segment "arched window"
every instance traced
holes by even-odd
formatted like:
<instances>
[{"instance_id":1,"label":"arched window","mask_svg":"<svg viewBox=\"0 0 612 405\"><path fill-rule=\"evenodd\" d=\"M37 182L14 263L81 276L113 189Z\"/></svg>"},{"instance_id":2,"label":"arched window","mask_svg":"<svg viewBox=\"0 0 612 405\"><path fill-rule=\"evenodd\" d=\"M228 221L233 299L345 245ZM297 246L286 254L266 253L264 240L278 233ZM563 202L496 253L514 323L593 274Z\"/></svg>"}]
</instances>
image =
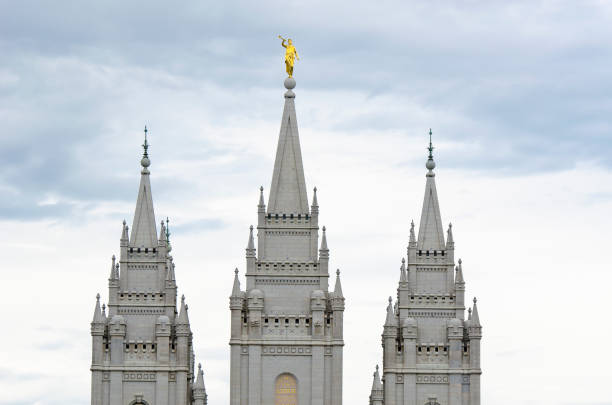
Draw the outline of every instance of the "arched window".
<instances>
[{"instance_id":1,"label":"arched window","mask_svg":"<svg viewBox=\"0 0 612 405\"><path fill-rule=\"evenodd\" d=\"M136 394L138 395L135 395L135 399L128 405L150 405L142 398L144 397L140 394Z\"/></svg>"},{"instance_id":2,"label":"arched window","mask_svg":"<svg viewBox=\"0 0 612 405\"><path fill-rule=\"evenodd\" d=\"M275 389L275 405L298 405L297 396L297 382L296 378L292 374L285 373L278 376L276 380Z\"/></svg>"}]
</instances>

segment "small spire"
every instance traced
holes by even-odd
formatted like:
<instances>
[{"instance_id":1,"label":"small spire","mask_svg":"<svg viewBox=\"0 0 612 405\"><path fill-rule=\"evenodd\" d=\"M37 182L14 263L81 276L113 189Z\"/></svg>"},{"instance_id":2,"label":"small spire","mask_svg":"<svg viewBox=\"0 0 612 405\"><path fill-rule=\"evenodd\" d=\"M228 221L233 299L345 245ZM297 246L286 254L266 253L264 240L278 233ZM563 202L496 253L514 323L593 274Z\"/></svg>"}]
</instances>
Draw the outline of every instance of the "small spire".
<instances>
[{"instance_id":1,"label":"small spire","mask_svg":"<svg viewBox=\"0 0 612 405\"><path fill-rule=\"evenodd\" d=\"M110 275L110 279L113 280L115 279L115 275L116 275L115 271L116 259L115 255L112 256L112 261Z\"/></svg>"},{"instance_id":2,"label":"small spire","mask_svg":"<svg viewBox=\"0 0 612 405\"><path fill-rule=\"evenodd\" d=\"M383 389L383 386L380 377L379 371L379 367L377 364L376 367L374 374L373 372L373 378L372 391L379 391Z\"/></svg>"},{"instance_id":3,"label":"small spire","mask_svg":"<svg viewBox=\"0 0 612 405\"><path fill-rule=\"evenodd\" d=\"M340 278L340 269L337 269L336 274L336 281L334 291L334 296L337 298L341 298L344 296L343 295Z\"/></svg>"},{"instance_id":4,"label":"small spire","mask_svg":"<svg viewBox=\"0 0 612 405\"><path fill-rule=\"evenodd\" d=\"M326 234L326 228L324 225L322 228L322 237L320 250L324 251L328 251L329 250L328 248Z\"/></svg>"},{"instance_id":5,"label":"small spire","mask_svg":"<svg viewBox=\"0 0 612 405\"><path fill-rule=\"evenodd\" d=\"M181 300L181 306L179 315L178 319L176 323L179 324L185 325L189 325L188 308L188 307L185 302L185 297L186 296L182 295Z\"/></svg>"},{"instance_id":6,"label":"small spire","mask_svg":"<svg viewBox=\"0 0 612 405\"><path fill-rule=\"evenodd\" d=\"M385 321L385 326L394 326L395 324L395 314L393 306L393 301L391 296L389 296L388 302L386 322Z\"/></svg>"},{"instance_id":7,"label":"small spire","mask_svg":"<svg viewBox=\"0 0 612 405\"><path fill-rule=\"evenodd\" d=\"M234 272L235 272L235 274L232 291L232 297L240 297L242 296L240 286L239 275L238 277L239 271L237 267Z\"/></svg>"},{"instance_id":8,"label":"small spire","mask_svg":"<svg viewBox=\"0 0 612 405\"><path fill-rule=\"evenodd\" d=\"M106 318L106 304L102 304L102 316L105 320Z\"/></svg>"},{"instance_id":9,"label":"small spire","mask_svg":"<svg viewBox=\"0 0 612 405\"><path fill-rule=\"evenodd\" d=\"M264 192L264 187L262 186L260 186L260 194L259 203L259 207L264 207L265 205L264 197L263 190Z\"/></svg>"},{"instance_id":10,"label":"small spire","mask_svg":"<svg viewBox=\"0 0 612 405\"><path fill-rule=\"evenodd\" d=\"M409 239L410 244L415 244L416 242L415 229L415 225L413 220L411 221L410 234L410 241Z\"/></svg>"},{"instance_id":11,"label":"small spire","mask_svg":"<svg viewBox=\"0 0 612 405\"><path fill-rule=\"evenodd\" d=\"M119 279L120 275L120 266L118 262L115 266L115 278L118 279Z\"/></svg>"},{"instance_id":12,"label":"small spire","mask_svg":"<svg viewBox=\"0 0 612 405\"><path fill-rule=\"evenodd\" d=\"M123 220L122 233L121 240L126 241L126 243L129 239L128 230L129 230L125 219Z\"/></svg>"},{"instance_id":13,"label":"small spire","mask_svg":"<svg viewBox=\"0 0 612 405\"><path fill-rule=\"evenodd\" d=\"M477 301L476 297L474 297L473 302L474 303L473 307L472 318L471 317L472 325L475 326L480 326L480 324L477 306Z\"/></svg>"},{"instance_id":14,"label":"small spire","mask_svg":"<svg viewBox=\"0 0 612 405\"><path fill-rule=\"evenodd\" d=\"M313 194L312 207L318 207L317 191L317 187L314 187L313 191L315 192Z\"/></svg>"},{"instance_id":15,"label":"small spire","mask_svg":"<svg viewBox=\"0 0 612 405\"><path fill-rule=\"evenodd\" d=\"M250 229L249 238L247 248L248 251L253 251L255 250L254 241L253 230L254 228L252 224L250 227Z\"/></svg>"},{"instance_id":16,"label":"small spire","mask_svg":"<svg viewBox=\"0 0 612 405\"><path fill-rule=\"evenodd\" d=\"M160 242L165 242L167 237L166 234L166 229L164 221L162 220L160 224L160 233L159 238Z\"/></svg>"},{"instance_id":17,"label":"small spire","mask_svg":"<svg viewBox=\"0 0 612 405\"><path fill-rule=\"evenodd\" d=\"M405 258L402 258L401 263L402 263L400 267L400 282L407 282L407 276L405 262Z\"/></svg>"},{"instance_id":18,"label":"small spire","mask_svg":"<svg viewBox=\"0 0 612 405\"><path fill-rule=\"evenodd\" d=\"M452 223L449 223L447 234L447 241L446 246L447 250L452 249L454 249L454 240L452 230Z\"/></svg>"},{"instance_id":19,"label":"small spire","mask_svg":"<svg viewBox=\"0 0 612 405\"><path fill-rule=\"evenodd\" d=\"M458 260L458 264L456 267L456 273L455 282L456 284L463 283L464 283L464 280L462 270L462 260L460 259Z\"/></svg>"},{"instance_id":20,"label":"small spire","mask_svg":"<svg viewBox=\"0 0 612 405\"><path fill-rule=\"evenodd\" d=\"M194 386L194 389L198 390L205 390L205 388L203 376L203 372L202 367L200 362L198 365L198 370L196 382Z\"/></svg>"},{"instance_id":21,"label":"small spire","mask_svg":"<svg viewBox=\"0 0 612 405\"><path fill-rule=\"evenodd\" d=\"M102 313L100 305L100 295L99 292L96 296L96 301L92 323L102 323L104 322L104 318L102 317Z\"/></svg>"},{"instance_id":22,"label":"small spire","mask_svg":"<svg viewBox=\"0 0 612 405\"><path fill-rule=\"evenodd\" d=\"M472 315L472 308L468 308L468 321L471 321Z\"/></svg>"}]
</instances>

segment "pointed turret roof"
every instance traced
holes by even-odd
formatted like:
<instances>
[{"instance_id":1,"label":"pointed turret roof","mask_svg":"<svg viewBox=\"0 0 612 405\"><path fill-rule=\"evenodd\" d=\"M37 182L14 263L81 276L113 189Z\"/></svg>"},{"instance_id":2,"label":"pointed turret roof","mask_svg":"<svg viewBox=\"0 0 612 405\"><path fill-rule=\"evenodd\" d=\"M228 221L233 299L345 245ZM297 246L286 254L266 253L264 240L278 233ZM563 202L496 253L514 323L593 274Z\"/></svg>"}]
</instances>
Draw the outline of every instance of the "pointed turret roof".
<instances>
[{"instance_id":1,"label":"pointed turret roof","mask_svg":"<svg viewBox=\"0 0 612 405\"><path fill-rule=\"evenodd\" d=\"M203 376L203 372L202 367L200 362L198 365L198 371L195 386L194 384L194 389L206 390L205 389L204 380Z\"/></svg>"},{"instance_id":2,"label":"pointed turret roof","mask_svg":"<svg viewBox=\"0 0 612 405\"><path fill-rule=\"evenodd\" d=\"M231 297L240 297L241 295L240 283L238 275L239 272L237 267L235 270L234 284L233 282L233 285Z\"/></svg>"},{"instance_id":3,"label":"pointed turret roof","mask_svg":"<svg viewBox=\"0 0 612 405\"><path fill-rule=\"evenodd\" d=\"M247 250L255 250L254 241L253 230L254 228L252 224L250 227L249 240L248 238Z\"/></svg>"},{"instance_id":4,"label":"pointed turret roof","mask_svg":"<svg viewBox=\"0 0 612 405\"><path fill-rule=\"evenodd\" d=\"M141 178L132 229L130 245L136 247L153 247L157 246L157 235L152 196L149 175L150 173L148 169L150 162L148 154L147 130L145 126L145 141L143 145L144 151L143 157L141 161L142 168L141 173Z\"/></svg>"},{"instance_id":5,"label":"pointed turret roof","mask_svg":"<svg viewBox=\"0 0 612 405\"><path fill-rule=\"evenodd\" d=\"M426 164L428 171L426 175L426 186L418 235L417 248L420 250L443 250L445 247L443 231L435 182L435 175L433 172L435 165L432 152L433 148L431 141L431 128L429 134L430 134L429 155Z\"/></svg>"},{"instance_id":6,"label":"pointed turret roof","mask_svg":"<svg viewBox=\"0 0 612 405\"><path fill-rule=\"evenodd\" d=\"M322 228L322 238L321 243L320 250L329 250L328 248L326 236L326 228L324 225Z\"/></svg>"},{"instance_id":7,"label":"pointed turret roof","mask_svg":"<svg viewBox=\"0 0 612 405\"><path fill-rule=\"evenodd\" d=\"M188 325L189 325L188 308L186 304L185 303L185 297L186 296L182 295L181 300L181 306L179 316L176 322L177 324Z\"/></svg>"},{"instance_id":8,"label":"pointed turret roof","mask_svg":"<svg viewBox=\"0 0 612 405\"><path fill-rule=\"evenodd\" d=\"M473 302L474 303L473 308L471 320L472 325L475 326L480 326L479 316L477 306L477 301L476 297L474 297Z\"/></svg>"},{"instance_id":9,"label":"pointed turret roof","mask_svg":"<svg viewBox=\"0 0 612 405\"><path fill-rule=\"evenodd\" d=\"M126 244L129 237L129 227L128 227L125 219L124 218L122 225L122 233L121 240L126 242Z\"/></svg>"},{"instance_id":10,"label":"pointed turret roof","mask_svg":"<svg viewBox=\"0 0 612 405\"><path fill-rule=\"evenodd\" d=\"M343 297L343 295L340 278L340 271L341 270L337 269L336 274L337 275L335 285L334 292L334 296L339 298L342 297Z\"/></svg>"},{"instance_id":11,"label":"pointed turret roof","mask_svg":"<svg viewBox=\"0 0 612 405\"><path fill-rule=\"evenodd\" d=\"M452 223L449 223L448 229L447 232L447 237L446 246L447 250L455 248L454 247L454 240L452 230Z\"/></svg>"},{"instance_id":12,"label":"pointed turret roof","mask_svg":"<svg viewBox=\"0 0 612 405\"><path fill-rule=\"evenodd\" d=\"M110 278L111 280L115 280L116 276L116 268L115 270L116 262L116 258L114 254L112 257L112 261L110 274Z\"/></svg>"},{"instance_id":13,"label":"pointed turret roof","mask_svg":"<svg viewBox=\"0 0 612 405\"><path fill-rule=\"evenodd\" d=\"M309 213L308 203L299 137L294 101L295 95L292 90L295 86L295 79L286 79L285 86L288 90L285 94L285 101L276 155L268 206L268 213Z\"/></svg>"},{"instance_id":14,"label":"pointed turret roof","mask_svg":"<svg viewBox=\"0 0 612 405\"><path fill-rule=\"evenodd\" d=\"M93 318L92 323L104 323L104 319L102 313L100 303L100 294L96 294L96 301Z\"/></svg>"},{"instance_id":15,"label":"pointed turret roof","mask_svg":"<svg viewBox=\"0 0 612 405\"><path fill-rule=\"evenodd\" d=\"M264 187L262 186L260 186L260 196L258 206L260 207L264 207L265 205L264 197L263 190L264 192Z\"/></svg>"},{"instance_id":16,"label":"pointed turret roof","mask_svg":"<svg viewBox=\"0 0 612 405\"><path fill-rule=\"evenodd\" d=\"M380 366L376 365L376 369L373 375L373 378L372 391L378 391L383 389L383 387L380 376L379 371L379 367Z\"/></svg>"},{"instance_id":17,"label":"pointed turret roof","mask_svg":"<svg viewBox=\"0 0 612 405\"><path fill-rule=\"evenodd\" d=\"M458 264L456 268L456 272L455 283L464 283L464 280L462 270L462 261L463 260L459 259Z\"/></svg>"}]
</instances>

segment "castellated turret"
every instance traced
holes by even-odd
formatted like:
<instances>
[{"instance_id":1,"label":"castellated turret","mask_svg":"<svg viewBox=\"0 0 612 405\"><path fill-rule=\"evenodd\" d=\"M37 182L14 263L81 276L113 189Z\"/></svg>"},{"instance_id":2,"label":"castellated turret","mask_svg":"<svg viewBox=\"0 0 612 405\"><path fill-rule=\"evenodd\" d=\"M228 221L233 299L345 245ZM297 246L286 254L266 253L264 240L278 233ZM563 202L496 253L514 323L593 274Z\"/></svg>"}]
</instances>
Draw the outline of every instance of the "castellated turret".
<instances>
[{"instance_id":1,"label":"castellated turret","mask_svg":"<svg viewBox=\"0 0 612 405\"><path fill-rule=\"evenodd\" d=\"M317 189L313 188L313 197L310 206L307 195L294 100L295 79L287 77L284 107L269 198L266 206L263 186L259 191L256 236L251 225L246 248L246 288L241 289L238 269L236 269L230 298L231 332L230 405L298 404L303 405L342 405L342 393L343 317L345 302L338 269L331 292L329 268L330 260L326 228L319 229L319 207Z\"/></svg>"},{"instance_id":2,"label":"castellated turret","mask_svg":"<svg viewBox=\"0 0 612 405\"><path fill-rule=\"evenodd\" d=\"M370 397L370 405L480 405L480 343L482 331L475 298L471 317L465 320L465 281L461 258L455 263L455 245L452 225L449 224L445 242L435 181L433 151L430 137L425 193L417 238L413 221L410 227L407 257L402 259L396 301L389 297L382 336L383 356L383 368L382 385L377 382L378 368L374 376L374 382Z\"/></svg>"},{"instance_id":3,"label":"castellated turret","mask_svg":"<svg viewBox=\"0 0 612 405\"><path fill-rule=\"evenodd\" d=\"M109 279L108 317L100 303L100 295L97 296L91 328L92 342L92 384L91 405L116 405L120 404L141 405L205 405L207 400L202 369L196 377L194 370L193 340L188 314L188 307L183 296L177 312L177 286L169 236L168 222L161 222L159 235L157 234L150 181L147 131L145 127L144 153L141 162L141 176L135 212L131 231L124 220L121 233L119 261L113 255Z\"/></svg>"}]
</instances>

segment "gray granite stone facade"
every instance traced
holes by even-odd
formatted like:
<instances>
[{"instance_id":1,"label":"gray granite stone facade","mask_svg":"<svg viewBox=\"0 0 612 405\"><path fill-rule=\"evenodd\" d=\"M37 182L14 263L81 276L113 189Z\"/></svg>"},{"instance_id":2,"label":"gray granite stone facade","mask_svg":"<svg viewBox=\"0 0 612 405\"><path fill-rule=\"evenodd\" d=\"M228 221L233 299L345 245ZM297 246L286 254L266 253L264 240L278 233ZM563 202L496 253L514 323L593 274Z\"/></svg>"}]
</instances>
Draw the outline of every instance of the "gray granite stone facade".
<instances>
[{"instance_id":1,"label":"gray granite stone facade","mask_svg":"<svg viewBox=\"0 0 612 405\"><path fill-rule=\"evenodd\" d=\"M455 248L451 224L449 225L445 242L435 182L433 148L430 140L429 157L426 163L426 185L418 236L415 236L414 223L411 224L407 258L402 259L396 303L390 296L382 337L383 355L383 376L381 381L378 366L374 375L369 405L480 405L480 345L482 331L475 297L467 321L465 317L465 285L461 259L455 267Z\"/></svg>"},{"instance_id":2,"label":"gray granite stone facade","mask_svg":"<svg viewBox=\"0 0 612 405\"><path fill-rule=\"evenodd\" d=\"M145 128L145 152L141 162L142 167L140 185L131 234L124 220L120 243L120 254L118 262L113 255L109 279L108 317L104 305L100 307L100 295L98 294L91 326L92 344L92 374L91 405L205 405L207 401L201 366L195 376L192 336L185 298L181 299L180 311L177 311L177 287L168 231L162 220L159 236L157 235L150 181L148 147Z\"/></svg>"},{"instance_id":3,"label":"gray granite stone facade","mask_svg":"<svg viewBox=\"0 0 612 405\"><path fill-rule=\"evenodd\" d=\"M266 208L262 187L258 206L257 247L251 226L246 252L246 290L241 290L237 269L230 301L231 321L231 338L230 405L298 404L303 405L342 405L343 318L344 302L338 270L334 290L329 292L329 253L324 226L319 247L319 209L315 187L312 203L309 208L302 161L294 101L295 79L287 79L284 108L269 199Z\"/></svg>"}]
</instances>

